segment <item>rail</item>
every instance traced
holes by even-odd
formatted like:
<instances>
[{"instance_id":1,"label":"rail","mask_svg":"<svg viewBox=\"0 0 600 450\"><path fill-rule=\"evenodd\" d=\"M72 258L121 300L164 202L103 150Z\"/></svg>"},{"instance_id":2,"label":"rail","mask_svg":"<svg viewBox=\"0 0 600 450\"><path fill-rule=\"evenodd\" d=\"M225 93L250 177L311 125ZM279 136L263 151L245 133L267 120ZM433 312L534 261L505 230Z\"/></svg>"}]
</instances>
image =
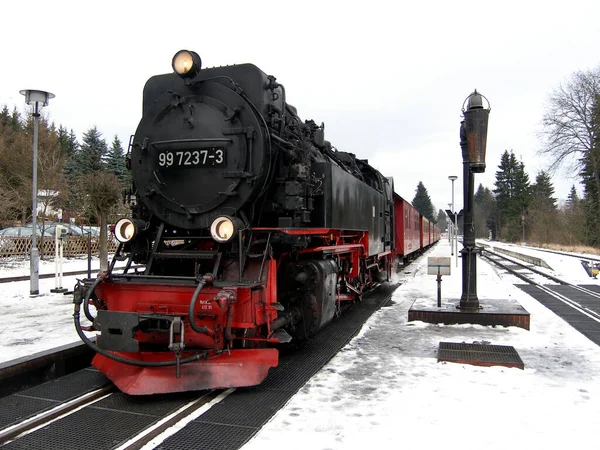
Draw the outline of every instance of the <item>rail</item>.
<instances>
[{"instance_id":1,"label":"rail","mask_svg":"<svg viewBox=\"0 0 600 450\"><path fill-rule=\"evenodd\" d=\"M83 395L71 401L61 404L56 407L42 413L31 418L25 420L13 426L10 426L5 429L0 431L0 445L3 445L40 427L46 425L59 418L72 413L85 406L93 403L106 396L111 394L115 389L113 384Z\"/></svg>"},{"instance_id":2,"label":"rail","mask_svg":"<svg viewBox=\"0 0 600 450\"><path fill-rule=\"evenodd\" d=\"M521 263L513 259L489 250L482 251L482 257L507 271L528 283L534 286L559 300L583 314L600 323L600 314L586 307L579 302L534 281L525 274L509 267L505 264L501 263L498 259L504 260L547 278L552 281L562 285L567 286L591 297L600 299L600 293L594 291L558 278L554 276Z\"/></svg>"}]
</instances>

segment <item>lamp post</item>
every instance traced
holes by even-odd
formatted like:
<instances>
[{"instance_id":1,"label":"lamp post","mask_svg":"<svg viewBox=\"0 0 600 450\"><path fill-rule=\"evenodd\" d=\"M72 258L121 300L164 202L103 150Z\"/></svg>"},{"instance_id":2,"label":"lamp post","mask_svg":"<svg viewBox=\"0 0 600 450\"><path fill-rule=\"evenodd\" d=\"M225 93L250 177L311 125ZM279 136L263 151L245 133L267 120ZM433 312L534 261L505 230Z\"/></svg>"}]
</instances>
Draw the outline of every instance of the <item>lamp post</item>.
<instances>
[{"instance_id":1,"label":"lamp post","mask_svg":"<svg viewBox=\"0 0 600 450\"><path fill-rule=\"evenodd\" d=\"M30 262L30 294L35 295L39 294L39 252L37 246L37 163L39 118L41 108L48 105L50 99L55 98L54 94L45 91L35 90L21 90L19 93L25 96L25 102L33 107L34 130L33 141L33 161L32 184L32 242Z\"/></svg>"},{"instance_id":2,"label":"lamp post","mask_svg":"<svg viewBox=\"0 0 600 450\"><path fill-rule=\"evenodd\" d=\"M451 255L454 255L454 247L456 244L456 251L458 254L458 250L457 235L458 235L457 220L454 205L454 182L459 178L456 176L450 176L447 178L451 181L452 185L452 199L451 210L454 215L453 218L454 218L454 222L453 233L454 231L453 239L451 243L452 248Z\"/></svg>"},{"instance_id":3,"label":"lamp post","mask_svg":"<svg viewBox=\"0 0 600 450\"><path fill-rule=\"evenodd\" d=\"M448 240L450 244L451 242L451 254L453 257L453 249L454 251L453 242L453 222L451 216L448 216L449 221L448 232ZM447 211L453 212L453 205L452 203L448 203L449 210Z\"/></svg>"},{"instance_id":4,"label":"lamp post","mask_svg":"<svg viewBox=\"0 0 600 450\"><path fill-rule=\"evenodd\" d=\"M477 250L475 246L475 235L473 215L474 183L474 173L483 173L485 169L485 157L488 121L490 109L487 99L488 108L484 108L483 101L484 97L475 90L467 98L463 104L462 110L464 118L460 127L460 143L463 160L463 196L464 200L463 247L461 251L463 268L462 293L459 308L464 309L479 309L479 303L477 295L476 274L476 258ZM465 102L467 106L465 110L464 106Z\"/></svg>"}]
</instances>

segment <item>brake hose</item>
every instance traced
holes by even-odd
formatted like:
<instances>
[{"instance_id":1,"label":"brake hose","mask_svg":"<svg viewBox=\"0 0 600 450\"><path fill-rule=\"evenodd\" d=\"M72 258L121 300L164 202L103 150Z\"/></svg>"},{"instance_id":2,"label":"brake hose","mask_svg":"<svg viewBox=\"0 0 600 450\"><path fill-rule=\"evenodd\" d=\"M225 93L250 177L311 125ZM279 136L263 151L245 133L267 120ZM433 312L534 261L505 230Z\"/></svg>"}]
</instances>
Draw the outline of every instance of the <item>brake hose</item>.
<instances>
[{"instance_id":1,"label":"brake hose","mask_svg":"<svg viewBox=\"0 0 600 450\"><path fill-rule=\"evenodd\" d=\"M188 312L188 318L191 328L198 333L206 333L207 331L206 327L198 327L196 323L195 324L194 312L197 300L202 289L206 283L210 283L213 279L213 274L207 273L200 279L198 285L195 290L189 305Z\"/></svg>"},{"instance_id":2,"label":"brake hose","mask_svg":"<svg viewBox=\"0 0 600 450\"><path fill-rule=\"evenodd\" d=\"M99 354L115 361L125 364L142 367L157 367L174 366L196 361L201 359L202 355L197 353L192 356L177 360L178 359L167 361L144 361L131 359L122 357L100 348L87 337L81 328L80 317L81 302L87 305L89 302L89 298L101 280L99 277L91 288L85 294L85 299L77 298L78 296L74 294L74 323L77 333L81 339L86 345ZM93 322L93 318L90 320Z\"/></svg>"}]
</instances>

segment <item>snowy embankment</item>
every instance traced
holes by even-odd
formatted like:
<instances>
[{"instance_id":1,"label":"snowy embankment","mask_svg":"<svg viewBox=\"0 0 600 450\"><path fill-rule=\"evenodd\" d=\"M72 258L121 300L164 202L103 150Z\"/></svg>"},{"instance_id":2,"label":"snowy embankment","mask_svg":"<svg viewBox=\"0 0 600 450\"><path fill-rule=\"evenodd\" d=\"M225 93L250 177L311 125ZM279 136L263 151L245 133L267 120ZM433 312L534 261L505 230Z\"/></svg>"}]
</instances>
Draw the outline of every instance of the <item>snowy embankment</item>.
<instances>
[{"instance_id":1,"label":"snowy embankment","mask_svg":"<svg viewBox=\"0 0 600 450\"><path fill-rule=\"evenodd\" d=\"M67 344L80 341L73 324L73 312L72 295L49 292L58 285L54 277L39 279L39 296L30 296L30 281L23 281L0 284L0 362L8 361ZM0 263L0 278L29 275L29 261L13 261ZM62 272L87 270L88 264L87 258L65 260ZM39 274L55 274L55 266L54 261L40 261ZM62 287L72 290L78 279L85 275L75 276L63 277ZM92 261L92 270L99 270L99 259L95 257ZM83 318L82 324L89 323Z\"/></svg>"}]
</instances>

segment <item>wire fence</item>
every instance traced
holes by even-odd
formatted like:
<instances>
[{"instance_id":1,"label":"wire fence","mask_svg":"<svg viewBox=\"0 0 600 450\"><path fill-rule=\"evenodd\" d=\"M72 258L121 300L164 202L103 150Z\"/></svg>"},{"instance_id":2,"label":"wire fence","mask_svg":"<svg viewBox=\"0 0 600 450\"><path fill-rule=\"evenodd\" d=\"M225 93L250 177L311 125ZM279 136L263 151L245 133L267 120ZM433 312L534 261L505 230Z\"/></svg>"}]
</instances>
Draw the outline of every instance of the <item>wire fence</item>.
<instances>
[{"instance_id":1,"label":"wire fence","mask_svg":"<svg viewBox=\"0 0 600 450\"><path fill-rule=\"evenodd\" d=\"M32 237L0 237L0 258L23 259L29 258L32 245ZM99 241L97 237L90 238L86 236L67 236L64 240L63 254L65 257L70 256L84 255L89 253L94 254L99 254ZM40 258L52 258L55 254L55 239L52 237L39 237L36 242L40 254ZM117 249L118 242L109 236L107 244L109 254Z\"/></svg>"}]
</instances>

